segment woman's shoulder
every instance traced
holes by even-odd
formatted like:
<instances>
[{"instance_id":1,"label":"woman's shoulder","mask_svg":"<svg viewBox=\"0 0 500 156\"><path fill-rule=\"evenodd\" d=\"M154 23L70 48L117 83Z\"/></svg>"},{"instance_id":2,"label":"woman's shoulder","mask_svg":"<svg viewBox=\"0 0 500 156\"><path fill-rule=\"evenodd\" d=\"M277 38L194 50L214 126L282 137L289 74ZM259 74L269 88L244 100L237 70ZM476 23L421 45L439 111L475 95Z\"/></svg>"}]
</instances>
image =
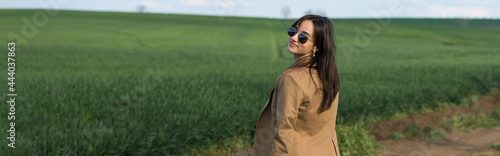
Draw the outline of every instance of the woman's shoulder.
<instances>
[{"instance_id":1,"label":"woman's shoulder","mask_svg":"<svg viewBox=\"0 0 500 156\"><path fill-rule=\"evenodd\" d=\"M295 68L286 69L286 70L282 72L278 78L278 82L289 81L293 81L293 82L301 84L306 83L311 81L311 75L317 79L317 74L316 69L312 68L311 69L311 74L310 76L309 67L297 67Z\"/></svg>"},{"instance_id":2,"label":"woman's shoulder","mask_svg":"<svg viewBox=\"0 0 500 156\"><path fill-rule=\"evenodd\" d=\"M317 90L322 88L322 84L318 82L321 82L319 76L317 72L317 69L313 68L312 67L310 71L308 67L295 67L297 68L288 69L281 73L281 74L278 79L277 83L282 83L286 81L290 81L294 82L298 85L307 88L313 87Z\"/></svg>"},{"instance_id":3,"label":"woman's shoulder","mask_svg":"<svg viewBox=\"0 0 500 156\"><path fill-rule=\"evenodd\" d=\"M281 73L280 77L285 75L293 77L302 78L305 76L303 75L316 74L317 74L317 72L315 68L311 68L311 70L309 70L309 67L294 67L296 68L291 68L287 69Z\"/></svg>"}]
</instances>

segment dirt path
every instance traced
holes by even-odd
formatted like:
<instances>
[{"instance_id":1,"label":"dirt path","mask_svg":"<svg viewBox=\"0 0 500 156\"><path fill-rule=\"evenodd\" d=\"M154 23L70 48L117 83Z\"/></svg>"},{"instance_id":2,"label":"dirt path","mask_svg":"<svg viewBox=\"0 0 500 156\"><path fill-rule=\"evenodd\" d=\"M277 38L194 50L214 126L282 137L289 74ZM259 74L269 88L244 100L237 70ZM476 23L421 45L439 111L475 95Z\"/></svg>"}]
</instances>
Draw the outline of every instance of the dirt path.
<instances>
[{"instance_id":1,"label":"dirt path","mask_svg":"<svg viewBox=\"0 0 500 156\"><path fill-rule=\"evenodd\" d=\"M427 126L437 127L440 121L445 117L449 117L456 114L464 114L471 113L477 111L482 111L488 114L497 107L500 107L500 94L496 94L482 99L477 103L469 106L457 107L445 110L428 113L412 115L406 118L381 122L374 124L372 129L371 134L375 136L377 140L385 140L391 134L395 132L401 132L407 125L411 124L415 124L423 128Z\"/></svg>"},{"instance_id":2,"label":"dirt path","mask_svg":"<svg viewBox=\"0 0 500 156\"><path fill-rule=\"evenodd\" d=\"M500 109L500 94L496 94L483 99L482 99L477 103L470 106L459 107L446 110L423 114L413 115L407 118L382 122L378 123L373 126L375 130L371 132L381 144L385 146L386 150L383 155L392 156L405 156L409 155L430 156L452 156L456 155L461 156L465 156L473 154L477 154L500 155L500 150L496 150L491 147L492 144L500 143L500 127L495 127L490 129L484 128L480 128L470 131L469 133L461 132L450 133L446 135L449 140L440 140L433 143L429 144L422 140L414 138L412 139L401 139L396 141L387 139L388 135L395 132L401 132L407 124L415 124L421 127L429 126L436 127L443 118L444 117L448 117L454 114L464 114L471 113L475 111L482 111L489 114L494 108L499 107Z\"/></svg>"},{"instance_id":3,"label":"dirt path","mask_svg":"<svg viewBox=\"0 0 500 156\"><path fill-rule=\"evenodd\" d=\"M500 155L500 150L496 150L491 147L491 145L496 143L500 143L500 127L495 127L490 129L482 128L470 131L469 133L459 132L446 135L449 140L440 140L435 142L431 144L428 144L421 140L415 139L403 139L395 141L393 140L385 140L379 142L387 148L383 155L390 156L460 156L466 156L472 154L477 154Z\"/></svg>"}]
</instances>

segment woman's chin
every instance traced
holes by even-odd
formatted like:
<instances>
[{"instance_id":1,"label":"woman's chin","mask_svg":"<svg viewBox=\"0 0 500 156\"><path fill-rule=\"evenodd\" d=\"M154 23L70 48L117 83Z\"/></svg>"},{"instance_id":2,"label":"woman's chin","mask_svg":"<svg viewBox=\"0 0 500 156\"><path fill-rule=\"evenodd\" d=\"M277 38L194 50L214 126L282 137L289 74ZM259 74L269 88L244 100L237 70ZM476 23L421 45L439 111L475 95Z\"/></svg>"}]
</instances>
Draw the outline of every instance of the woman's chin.
<instances>
[{"instance_id":1,"label":"woman's chin","mask_svg":"<svg viewBox=\"0 0 500 156\"><path fill-rule=\"evenodd\" d=\"M297 49L294 47L292 47L288 46L287 49L290 53L295 53L293 54L297 53Z\"/></svg>"},{"instance_id":2,"label":"woman's chin","mask_svg":"<svg viewBox=\"0 0 500 156\"><path fill-rule=\"evenodd\" d=\"M295 51L291 51L289 50L290 53L294 55L304 55Z\"/></svg>"}]
</instances>

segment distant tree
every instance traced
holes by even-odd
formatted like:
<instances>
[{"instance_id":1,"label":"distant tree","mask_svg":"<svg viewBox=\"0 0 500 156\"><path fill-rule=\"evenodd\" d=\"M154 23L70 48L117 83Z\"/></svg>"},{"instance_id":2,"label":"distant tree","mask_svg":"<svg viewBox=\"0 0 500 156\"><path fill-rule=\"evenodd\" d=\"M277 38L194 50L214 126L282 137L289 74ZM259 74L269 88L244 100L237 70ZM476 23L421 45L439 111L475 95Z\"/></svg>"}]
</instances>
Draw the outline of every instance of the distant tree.
<instances>
[{"instance_id":1,"label":"distant tree","mask_svg":"<svg viewBox=\"0 0 500 156\"><path fill-rule=\"evenodd\" d=\"M313 14L313 10L312 9L308 9L305 13L305 15L309 14Z\"/></svg>"},{"instance_id":2,"label":"distant tree","mask_svg":"<svg viewBox=\"0 0 500 156\"><path fill-rule=\"evenodd\" d=\"M139 13L144 13L145 9L146 9L146 5L144 4L139 4L141 5L137 6L137 9Z\"/></svg>"},{"instance_id":3,"label":"distant tree","mask_svg":"<svg viewBox=\"0 0 500 156\"><path fill-rule=\"evenodd\" d=\"M307 15L308 14L314 14L322 16L326 16L326 11L323 10L319 8L318 8L314 11L311 9L306 10L305 14Z\"/></svg>"},{"instance_id":4,"label":"distant tree","mask_svg":"<svg viewBox=\"0 0 500 156\"><path fill-rule=\"evenodd\" d=\"M285 19L287 19L289 16L291 12L290 8L287 6L283 6L281 9L281 11Z\"/></svg>"},{"instance_id":5,"label":"distant tree","mask_svg":"<svg viewBox=\"0 0 500 156\"><path fill-rule=\"evenodd\" d=\"M315 14L322 16L326 16L326 11L322 10L321 8L317 8Z\"/></svg>"}]
</instances>

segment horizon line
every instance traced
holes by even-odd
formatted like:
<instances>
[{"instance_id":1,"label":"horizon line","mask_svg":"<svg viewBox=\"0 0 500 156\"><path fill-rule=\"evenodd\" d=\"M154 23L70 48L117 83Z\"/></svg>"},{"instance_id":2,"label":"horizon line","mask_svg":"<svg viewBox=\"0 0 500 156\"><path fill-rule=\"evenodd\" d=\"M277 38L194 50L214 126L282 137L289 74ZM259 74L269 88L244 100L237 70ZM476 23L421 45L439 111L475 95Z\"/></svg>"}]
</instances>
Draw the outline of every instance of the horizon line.
<instances>
[{"instance_id":1,"label":"horizon line","mask_svg":"<svg viewBox=\"0 0 500 156\"><path fill-rule=\"evenodd\" d=\"M198 16L221 17L225 17L248 18L271 19L278 19L291 20L301 18L299 17L284 18L282 17L273 17L255 16L233 15L228 15L224 14L220 15L212 14L196 14L176 13L154 12L148 12L126 11L118 11L96 10L89 10L69 9L56 9L59 11L85 12L91 12L114 13L119 13L142 14L152 14L171 15L175 15ZM500 20L500 16L499 18L490 18L482 17L484 18L474 17L475 18L469 17L424 17L426 16L418 17L403 17L400 16L396 17L390 17L390 19L458 19L481 20ZM374 17L330 17L326 16L327 18L332 19L378 19L380 18ZM0 8L0 10L20 10L18 11L27 10L46 10L48 9L34 8Z\"/></svg>"}]
</instances>

